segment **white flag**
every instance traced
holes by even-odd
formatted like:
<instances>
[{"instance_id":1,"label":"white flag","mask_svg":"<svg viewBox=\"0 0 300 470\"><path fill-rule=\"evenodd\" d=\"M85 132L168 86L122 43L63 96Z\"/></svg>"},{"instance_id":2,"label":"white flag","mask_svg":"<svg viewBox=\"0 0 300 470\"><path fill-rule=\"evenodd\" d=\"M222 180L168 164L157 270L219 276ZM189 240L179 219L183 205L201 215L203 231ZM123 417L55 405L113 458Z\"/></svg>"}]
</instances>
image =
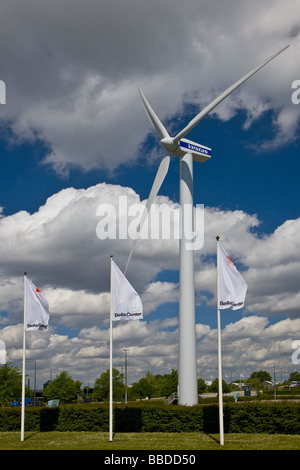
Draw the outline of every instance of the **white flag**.
<instances>
[{"instance_id":1,"label":"white flag","mask_svg":"<svg viewBox=\"0 0 300 470\"><path fill-rule=\"evenodd\" d=\"M25 327L26 331L33 330L48 330L49 314L49 306L48 301L37 287L25 276L25 287L26 293L25 297L26 301L25 308Z\"/></svg>"},{"instance_id":2,"label":"white flag","mask_svg":"<svg viewBox=\"0 0 300 470\"><path fill-rule=\"evenodd\" d=\"M247 285L243 278L237 270L235 265L231 259L223 248L220 243L218 243L219 251L219 309L223 309L230 308L234 310L242 308L244 305L247 288Z\"/></svg>"},{"instance_id":3,"label":"white flag","mask_svg":"<svg viewBox=\"0 0 300 470\"><path fill-rule=\"evenodd\" d=\"M143 318L143 309L141 300L139 296L124 275L112 260L112 305L113 309L112 314L112 321L123 320L137 320Z\"/></svg>"}]
</instances>

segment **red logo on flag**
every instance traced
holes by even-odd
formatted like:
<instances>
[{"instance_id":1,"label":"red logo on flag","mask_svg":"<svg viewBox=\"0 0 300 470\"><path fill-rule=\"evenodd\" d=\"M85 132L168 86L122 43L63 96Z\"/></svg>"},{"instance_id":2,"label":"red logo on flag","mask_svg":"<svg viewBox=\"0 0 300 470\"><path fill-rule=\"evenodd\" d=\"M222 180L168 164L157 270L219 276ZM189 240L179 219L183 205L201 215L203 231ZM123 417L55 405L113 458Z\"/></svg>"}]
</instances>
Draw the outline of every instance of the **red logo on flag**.
<instances>
[{"instance_id":1,"label":"red logo on flag","mask_svg":"<svg viewBox=\"0 0 300 470\"><path fill-rule=\"evenodd\" d=\"M235 265L231 258L227 255L228 258L234 266L235 266Z\"/></svg>"}]
</instances>

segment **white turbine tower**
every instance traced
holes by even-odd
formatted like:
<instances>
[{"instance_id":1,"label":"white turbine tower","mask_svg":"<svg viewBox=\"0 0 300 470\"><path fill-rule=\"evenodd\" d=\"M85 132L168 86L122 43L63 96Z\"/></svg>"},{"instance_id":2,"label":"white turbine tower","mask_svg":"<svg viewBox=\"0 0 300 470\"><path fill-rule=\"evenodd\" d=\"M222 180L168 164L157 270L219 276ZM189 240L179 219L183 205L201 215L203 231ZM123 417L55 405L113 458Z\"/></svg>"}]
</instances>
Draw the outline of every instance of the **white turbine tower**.
<instances>
[{"instance_id":1,"label":"white turbine tower","mask_svg":"<svg viewBox=\"0 0 300 470\"><path fill-rule=\"evenodd\" d=\"M170 137L167 131L151 107L140 88L138 87L139 92L147 114L156 132L165 151L165 155L160 164L134 241L130 252L125 271L126 272L137 240L138 240L141 229L168 171L171 154L180 158L180 194L181 216L180 261L179 292L179 357L178 374L179 396L178 403L182 405L193 405L198 404L197 381L196 346L194 275L194 266L193 251L190 247L191 240L189 236L193 231L193 183L193 160L203 162L210 158L210 149L184 138L189 131L195 126L211 111L230 94L265 65L290 46L287 46L277 52L228 88L208 105L196 116L191 120L187 126L174 137Z\"/></svg>"}]
</instances>

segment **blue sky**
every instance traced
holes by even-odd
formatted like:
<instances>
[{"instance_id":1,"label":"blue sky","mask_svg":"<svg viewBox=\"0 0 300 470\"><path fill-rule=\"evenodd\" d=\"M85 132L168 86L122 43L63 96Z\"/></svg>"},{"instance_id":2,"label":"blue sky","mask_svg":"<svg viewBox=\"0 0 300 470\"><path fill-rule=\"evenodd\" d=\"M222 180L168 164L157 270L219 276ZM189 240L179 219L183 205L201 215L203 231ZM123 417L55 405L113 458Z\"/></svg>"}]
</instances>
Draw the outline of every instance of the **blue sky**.
<instances>
[{"instance_id":1,"label":"blue sky","mask_svg":"<svg viewBox=\"0 0 300 470\"><path fill-rule=\"evenodd\" d=\"M1 137L0 142L0 239L0 339L5 342L7 359L19 366L22 355L22 274L26 270L30 278L45 294L50 301L51 325L47 333L28 333L28 358L38 362L40 384L49 377L50 370L68 370L72 376L90 384L108 367L108 317L109 255L113 252L116 263L124 270L131 244L130 240L99 240L96 234L100 204L117 204L121 195L133 205L147 199L163 152L145 113L136 87L138 83L170 134L175 135L207 104L228 86L283 46L290 43L290 48L254 76L198 124L186 137L212 148L212 158L204 163L194 163L194 203L204 205L204 248L195 254L195 268L198 375L207 378L216 373L216 281L215 238L217 234L249 284L245 309L222 313L225 373L237 376L242 370L246 376L256 369L273 370L274 362L284 375L300 366L291 362L293 340L300 340L299 299L299 129L300 105L292 103L292 82L299 78L299 4L292 0L261 3L231 0L210 2L172 2L172 15L166 15L170 1L151 2L112 2L108 5L89 0L83 13L83 2L72 2L72 15L63 15L70 2L51 3L32 1L32 9L25 9L21 1L15 0L1 8L0 77L6 83L6 104L0 104ZM178 247L174 241L140 240L128 271L128 278L143 298L145 314L143 322L123 322L115 326L115 366L122 368L124 361L123 347L129 347L129 381L138 380L145 372L163 373L177 366L178 322ZM159 193L158 203L176 203L179 199L179 159L172 157L169 171ZM20 29L12 40L9 34L12 27ZM141 18L147 19L141 28Z\"/></svg>"}]
</instances>

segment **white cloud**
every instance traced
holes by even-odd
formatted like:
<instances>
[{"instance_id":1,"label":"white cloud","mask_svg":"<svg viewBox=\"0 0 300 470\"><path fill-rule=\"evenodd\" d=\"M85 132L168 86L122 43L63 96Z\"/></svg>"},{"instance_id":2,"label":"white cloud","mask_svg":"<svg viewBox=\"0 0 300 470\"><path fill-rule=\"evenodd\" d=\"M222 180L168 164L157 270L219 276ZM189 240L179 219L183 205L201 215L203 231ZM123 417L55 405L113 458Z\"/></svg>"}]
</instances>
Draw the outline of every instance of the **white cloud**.
<instances>
[{"instance_id":1,"label":"white cloud","mask_svg":"<svg viewBox=\"0 0 300 470\"><path fill-rule=\"evenodd\" d=\"M101 216L97 217L99 205L111 204L119 209L109 215L107 222L115 226L130 220L128 209L133 204L140 204L138 195L129 188L105 184L100 184L84 190L66 189L50 197L38 211L32 214L22 211L0 219L1 293L1 311L7 311L21 319L22 305L22 274L26 269L29 278L43 290L49 299L55 322L78 328L96 321L107 322L107 313L109 305L109 284L110 254L115 252L115 260L120 268L124 269L132 243L131 239L100 240L96 233ZM300 272L299 219L287 221L269 235L260 238L251 230L259 224L257 217L238 211L223 211L213 208L204 208L204 244L201 250L195 252L195 281L198 303L206 302L212 306L216 289L216 234L220 235L223 246L236 262L248 285L246 305L249 312L266 314L281 313L293 315L297 314L299 291L297 281ZM178 240L140 239L137 244L135 252L128 270L127 277L142 297L146 317L160 305L178 302L178 283L155 280L161 270L178 270ZM120 197L127 200L127 206L119 205ZM157 201L165 203L166 198L160 197ZM3 316L3 323L9 320ZM168 200L169 207L173 201Z\"/></svg>"},{"instance_id":2,"label":"white cloud","mask_svg":"<svg viewBox=\"0 0 300 470\"><path fill-rule=\"evenodd\" d=\"M42 138L50 148L45 160L59 172L65 172L74 165L87 169L98 167L114 169L121 163L137 159L139 147L150 127L138 97L135 84L139 82L161 119L166 119L183 109L183 102L197 103L201 107L258 63L292 40L293 46L217 108L216 115L222 119L229 119L239 109L245 109L248 115L246 127L266 110L274 110L274 126L277 131L273 144L279 145L293 138L299 122L299 108L291 104L291 83L298 77L299 31L297 19L299 15L299 4L297 0L287 0L283 5L279 0L266 2L230 1L187 0L184 4L178 0L144 1L133 1L129 5L121 0L103 4L95 0L88 0L84 6L77 0L65 0L63 6L57 0L42 6L38 0L30 0L30 7L19 0L13 0L3 6L0 22L0 45L2 78L7 84L7 103L1 117L12 126L15 140ZM19 31L12 39L11 31Z\"/></svg>"},{"instance_id":3,"label":"white cloud","mask_svg":"<svg viewBox=\"0 0 300 470\"><path fill-rule=\"evenodd\" d=\"M55 289L48 288L42 291L50 303L51 311L51 317L54 323L67 326L71 328L77 328L81 326L92 324L97 324L101 323L108 324L109 320L110 296L108 292L105 292L98 294L91 293L84 290L63 289L59 288Z\"/></svg>"},{"instance_id":4,"label":"white cloud","mask_svg":"<svg viewBox=\"0 0 300 470\"><path fill-rule=\"evenodd\" d=\"M245 378L251 374L254 370L267 370L272 376L274 363L278 373L281 368L284 372L284 377L288 377L288 371L294 367L291 358L293 352L292 345L294 339L300 335L300 319L288 319L280 321L271 325L266 317L256 316L248 316L234 323L228 324L222 331L222 355L223 371L228 374L231 373L237 378L240 372L244 373ZM210 330L209 332L198 345L198 365L207 380L212 370L214 369L214 379L217 375L217 330Z\"/></svg>"},{"instance_id":5,"label":"white cloud","mask_svg":"<svg viewBox=\"0 0 300 470\"><path fill-rule=\"evenodd\" d=\"M41 286L49 285L64 288L92 289L96 292L102 291L109 286L107 279L103 274L103 270L107 273L109 269L109 254L114 251L117 244L115 240L108 240L104 242L97 238L96 229L99 219L96 215L97 207L108 202L117 204L119 195L125 195L129 201L139 201L138 196L130 189L104 184L104 183L85 190L65 189L49 198L39 210L33 214L22 211L7 217L3 217L0 221L0 228L2 244L0 248L2 260L1 268L2 278L15 277L26 270L29 276L37 279ZM121 246L120 259L124 259L129 251L130 241L125 239Z\"/></svg>"},{"instance_id":6,"label":"white cloud","mask_svg":"<svg viewBox=\"0 0 300 470\"><path fill-rule=\"evenodd\" d=\"M228 324L222 331L222 349L223 371L234 379L242 372L246 379L254 370L267 370L272 376L275 363L278 378L280 369L285 379L295 367L291 358L294 351L292 344L300 336L300 319L286 319L271 325L268 318L254 315L243 318L234 323ZM27 332L27 374L33 378L34 368L31 361L36 359L39 386L49 379L51 369L53 378L62 370L67 370L74 378L93 385L94 381L101 373L109 368L109 334L107 329L94 326L81 330L77 337L71 338L66 335L56 334L52 331L45 332ZM124 347L128 347L128 369L129 383L138 380L149 370L153 373L168 373L172 368L178 369L178 330L173 328L176 324L175 318L169 326L163 321L146 321L120 322L114 327L114 366L120 369L124 366ZM217 330L203 324L197 324L197 353L198 375L206 379L217 376ZM8 326L0 330L0 339L6 345L7 360L12 361L20 367L22 358L22 325Z\"/></svg>"},{"instance_id":7,"label":"white cloud","mask_svg":"<svg viewBox=\"0 0 300 470\"><path fill-rule=\"evenodd\" d=\"M148 313L155 310L158 306L167 303L172 302L170 303L178 302L178 285L174 283L170 282L163 282L159 281L157 282L153 282L148 285L142 297L144 311Z\"/></svg>"},{"instance_id":8,"label":"white cloud","mask_svg":"<svg viewBox=\"0 0 300 470\"><path fill-rule=\"evenodd\" d=\"M28 334L28 359L38 359L43 380L49 378L49 368L68 370L75 376L90 382L108 368L109 274L109 253L116 251L115 261L124 269L132 240L98 240L96 230L99 219L95 214L100 203L117 202L120 195L135 204L140 198L128 187L100 184L85 190L66 189L54 195L35 213L20 212L0 219L0 254L1 258L0 309L3 314L1 322L0 339L6 344L8 361L20 361L22 356L22 331L23 291L22 274L25 266L29 276L48 298L51 312L50 330L44 334ZM205 208L205 238L202 250L195 252L195 280L198 304L215 305L216 275L215 251L216 247L216 234L220 234L224 247L238 265L248 284L246 303L248 314L236 322L226 326L223 331L224 368L268 367L275 361L287 368L292 340L299 340L300 329L298 316L299 292L297 282L300 272L298 231L299 219L287 221L269 235L260 238L252 231L259 223L256 217L240 211L223 211L213 208ZM160 373L171 368L177 368L178 340L178 318L174 308L178 301L178 282L156 280L163 269L178 269L178 247L173 240L140 240L128 271L128 279L141 295L145 312L144 321L124 322L114 325L114 341L116 365L123 365L123 346L130 347L131 379L136 380L149 370ZM198 370L216 368L216 330L204 324L197 324ZM270 324L267 316L280 313L291 318ZM167 313L160 320L150 314L163 305ZM116 213L122 219L125 213Z\"/></svg>"}]
</instances>

